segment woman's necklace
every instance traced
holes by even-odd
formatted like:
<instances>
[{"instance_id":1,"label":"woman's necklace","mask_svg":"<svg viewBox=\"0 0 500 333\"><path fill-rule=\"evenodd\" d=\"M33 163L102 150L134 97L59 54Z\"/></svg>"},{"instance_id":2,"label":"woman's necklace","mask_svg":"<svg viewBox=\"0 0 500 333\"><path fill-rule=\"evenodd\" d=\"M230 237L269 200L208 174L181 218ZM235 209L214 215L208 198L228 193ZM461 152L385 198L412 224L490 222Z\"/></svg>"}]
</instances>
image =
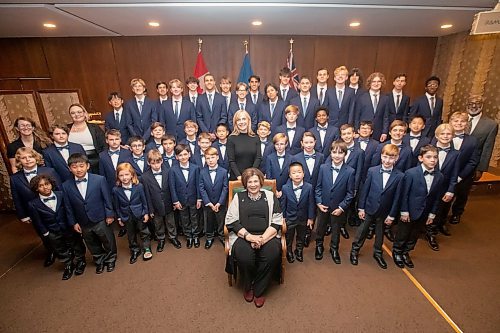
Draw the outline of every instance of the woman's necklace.
<instances>
[{"instance_id":1,"label":"woman's necklace","mask_svg":"<svg viewBox=\"0 0 500 333\"><path fill-rule=\"evenodd\" d=\"M262 195L260 191L259 192L257 195L255 195L248 193L248 196L250 200L254 201L258 201L261 197Z\"/></svg>"}]
</instances>

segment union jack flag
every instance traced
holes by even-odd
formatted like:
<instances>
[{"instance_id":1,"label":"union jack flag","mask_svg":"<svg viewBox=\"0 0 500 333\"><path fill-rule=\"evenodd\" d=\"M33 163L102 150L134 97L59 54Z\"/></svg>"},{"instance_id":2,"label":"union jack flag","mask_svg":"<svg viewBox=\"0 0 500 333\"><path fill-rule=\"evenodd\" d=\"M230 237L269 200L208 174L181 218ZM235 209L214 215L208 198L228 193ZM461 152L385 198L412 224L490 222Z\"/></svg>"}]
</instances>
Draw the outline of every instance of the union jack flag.
<instances>
[{"instance_id":1,"label":"union jack flag","mask_svg":"<svg viewBox=\"0 0 500 333\"><path fill-rule=\"evenodd\" d=\"M300 80L298 72L294 61L293 51L294 50L290 49L289 55L286 62L286 66L290 69L292 81L293 82L293 86L297 91Z\"/></svg>"}]
</instances>

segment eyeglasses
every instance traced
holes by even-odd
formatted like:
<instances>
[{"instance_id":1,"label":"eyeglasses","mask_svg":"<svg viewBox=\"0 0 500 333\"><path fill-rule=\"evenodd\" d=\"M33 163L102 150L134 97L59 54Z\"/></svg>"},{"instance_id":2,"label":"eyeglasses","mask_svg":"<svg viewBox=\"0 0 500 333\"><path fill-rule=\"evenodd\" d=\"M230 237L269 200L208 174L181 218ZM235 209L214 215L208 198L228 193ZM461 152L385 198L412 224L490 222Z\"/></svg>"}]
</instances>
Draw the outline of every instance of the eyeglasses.
<instances>
[{"instance_id":1,"label":"eyeglasses","mask_svg":"<svg viewBox=\"0 0 500 333\"><path fill-rule=\"evenodd\" d=\"M141 144L132 144L131 147L134 148L141 148L144 146Z\"/></svg>"},{"instance_id":2,"label":"eyeglasses","mask_svg":"<svg viewBox=\"0 0 500 333\"><path fill-rule=\"evenodd\" d=\"M34 127L30 124L25 124L27 125L18 125L18 128L21 129L31 129Z\"/></svg>"},{"instance_id":3,"label":"eyeglasses","mask_svg":"<svg viewBox=\"0 0 500 333\"><path fill-rule=\"evenodd\" d=\"M483 103L481 102L469 102L468 101L467 106L473 106L471 107L478 106L482 106Z\"/></svg>"}]
</instances>

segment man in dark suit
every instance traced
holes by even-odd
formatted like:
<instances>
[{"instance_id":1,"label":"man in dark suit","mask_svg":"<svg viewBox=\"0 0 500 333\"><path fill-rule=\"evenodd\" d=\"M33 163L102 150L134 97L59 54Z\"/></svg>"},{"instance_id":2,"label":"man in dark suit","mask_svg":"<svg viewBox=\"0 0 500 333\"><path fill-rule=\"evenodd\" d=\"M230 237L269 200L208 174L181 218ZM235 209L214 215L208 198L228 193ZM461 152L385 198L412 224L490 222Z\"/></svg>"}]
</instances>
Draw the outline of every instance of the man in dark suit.
<instances>
[{"instance_id":1,"label":"man in dark suit","mask_svg":"<svg viewBox=\"0 0 500 333\"><path fill-rule=\"evenodd\" d=\"M328 89L328 84L329 74L327 69L325 68L320 68L317 72L317 84L312 87L311 92L318 100L320 106L324 106L328 107L328 100L326 96Z\"/></svg>"},{"instance_id":2,"label":"man in dark suit","mask_svg":"<svg viewBox=\"0 0 500 333\"><path fill-rule=\"evenodd\" d=\"M315 112L315 118L317 126L310 128L309 131L314 135L316 139L316 143L315 150L322 153L326 157L330 155L331 142L338 140L339 136L340 136L339 129L329 123L329 112L328 108L324 107L319 107Z\"/></svg>"},{"instance_id":3,"label":"man in dark suit","mask_svg":"<svg viewBox=\"0 0 500 333\"><path fill-rule=\"evenodd\" d=\"M170 88L171 96L170 100L164 102L160 108L159 116L162 123L165 124L165 129L166 133L172 135L179 141L185 138L184 125L185 121L189 120L196 121L196 111L193 103L186 99L181 98L184 88L183 83L178 79L174 79L168 82Z\"/></svg>"},{"instance_id":4,"label":"man in dark suit","mask_svg":"<svg viewBox=\"0 0 500 333\"><path fill-rule=\"evenodd\" d=\"M337 128L346 123L353 123L355 99L355 94L354 89L347 87L346 82L348 71L344 65L339 67L334 70L334 79L336 83L334 87L330 88L327 92L327 101L324 103L328 106L329 114L329 123Z\"/></svg>"},{"instance_id":5,"label":"man in dark suit","mask_svg":"<svg viewBox=\"0 0 500 333\"><path fill-rule=\"evenodd\" d=\"M158 121L158 114L156 108L155 102L146 96L146 87L145 82L141 79L132 79L130 85L135 95L134 97L126 102L124 108L126 113L128 113L127 117L130 117L129 132L134 136L142 136L146 143L149 139L151 134L150 127L152 123Z\"/></svg>"},{"instance_id":6,"label":"man in dark suit","mask_svg":"<svg viewBox=\"0 0 500 333\"><path fill-rule=\"evenodd\" d=\"M105 122L105 131L112 129L117 129L120 131L123 142L127 142L131 135L129 131L129 127L131 124L130 113L124 112L123 105L123 100L121 94L117 92L111 92L108 97L108 102L113 109L113 110L106 115L104 120Z\"/></svg>"},{"instance_id":7,"label":"man in dark suit","mask_svg":"<svg viewBox=\"0 0 500 333\"><path fill-rule=\"evenodd\" d=\"M259 90L260 86L260 81L261 81L260 77L256 75L251 75L253 76L250 76L248 81L249 89L249 93L247 96L247 100L255 106L258 107L259 104L263 101L263 97L262 92L261 94Z\"/></svg>"},{"instance_id":8,"label":"man in dark suit","mask_svg":"<svg viewBox=\"0 0 500 333\"><path fill-rule=\"evenodd\" d=\"M423 135L422 132L425 127L425 117L417 115L410 118L409 126L410 132L406 134L403 138L403 144L408 146L412 149L412 154L411 167L417 166L418 162L418 157L420 150L420 148L430 143L431 142L430 138Z\"/></svg>"},{"instance_id":9,"label":"man in dark suit","mask_svg":"<svg viewBox=\"0 0 500 333\"><path fill-rule=\"evenodd\" d=\"M291 99L290 104L299 107L299 112L297 121L297 125L306 128L312 128L315 124L315 113L316 109L320 106L319 101L310 91L311 87L311 80L306 76L302 76L300 82L300 91L299 95Z\"/></svg>"},{"instance_id":10,"label":"man in dark suit","mask_svg":"<svg viewBox=\"0 0 500 333\"><path fill-rule=\"evenodd\" d=\"M399 73L394 78L393 85L394 87L391 93L388 94L389 100L389 106L388 104L389 112L389 123L395 120L402 120L408 123L409 103L410 99L403 91L403 89L406 84L407 75L403 73Z\"/></svg>"},{"instance_id":11,"label":"man in dark suit","mask_svg":"<svg viewBox=\"0 0 500 333\"><path fill-rule=\"evenodd\" d=\"M424 117L426 126L423 130L423 135L431 138L434 137L434 132L438 125L442 123L442 118L443 100L436 95L440 84L440 80L437 76L432 76L425 81L425 94L422 96L416 99L410 109L410 118L416 115L420 115Z\"/></svg>"},{"instance_id":12,"label":"man in dark suit","mask_svg":"<svg viewBox=\"0 0 500 333\"><path fill-rule=\"evenodd\" d=\"M383 142L386 140L389 128L388 110L389 98L385 95L381 95L381 90L386 81L384 75L378 72L375 72L370 75L367 80L367 85L371 88L356 99L354 121L355 131L359 130L360 122L363 121L371 121L373 125L373 138L379 142Z\"/></svg>"},{"instance_id":13,"label":"man in dark suit","mask_svg":"<svg viewBox=\"0 0 500 333\"><path fill-rule=\"evenodd\" d=\"M263 102L259 106L257 110L257 122L258 124L263 121L265 121L270 124L271 136L277 133L276 130L277 127L283 124L284 120L284 112L286 105L284 101L278 97L278 87L272 83L268 83L265 87L266 96L264 98Z\"/></svg>"},{"instance_id":14,"label":"man in dark suit","mask_svg":"<svg viewBox=\"0 0 500 333\"><path fill-rule=\"evenodd\" d=\"M198 79L192 76L191 76L186 79L185 84L186 84L188 93L184 97L184 99L190 101L194 106L196 110L196 108L198 103L197 102L199 95L198 96L199 81Z\"/></svg>"},{"instance_id":15,"label":"man in dark suit","mask_svg":"<svg viewBox=\"0 0 500 333\"><path fill-rule=\"evenodd\" d=\"M132 154L129 149L121 149L121 143L120 132L116 129L112 129L106 132L106 141L108 148L99 154L99 175L105 177L111 196L111 189L115 186L116 180L116 167L121 163L130 162ZM74 178L73 176L70 178Z\"/></svg>"},{"instance_id":16,"label":"man in dark suit","mask_svg":"<svg viewBox=\"0 0 500 333\"><path fill-rule=\"evenodd\" d=\"M257 109L261 105L256 105L249 101L247 93L247 85L241 82L236 85L236 93L237 97L229 107L228 110L228 121L227 123L231 132L233 131L234 127L234 114L240 110L244 110L248 112L250 116L251 120L251 127L254 132L256 131L257 123Z\"/></svg>"},{"instance_id":17,"label":"man in dark suit","mask_svg":"<svg viewBox=\"0 0 500 333\"><path fill-rule=\"evenodd\" d=\"M285 67L280 70L279 77L280 83L279 90L279 94L280 98L284 101L285 105L285 107L289 105L292 98L297 97L298 93L294 86L290 84L291 76L291 72L289 68Z\"/></svg>"},{"instance_id":18,"label":"man in dark suit","mask_svg":"<svg viewBox=\"0 0 500 333\"><path fill-rule=\"evenodd\" d=\"M206 89L205 93L198 97L196 109L197 122L200 128L201 132L206 132L211 134L213 140L215 140L215 133L217 125L221 123L227 123L227 107L225 98L215 90L215 79L213 75L207 74L204 78L205 89Z\"/></svg>"}]
</instances>

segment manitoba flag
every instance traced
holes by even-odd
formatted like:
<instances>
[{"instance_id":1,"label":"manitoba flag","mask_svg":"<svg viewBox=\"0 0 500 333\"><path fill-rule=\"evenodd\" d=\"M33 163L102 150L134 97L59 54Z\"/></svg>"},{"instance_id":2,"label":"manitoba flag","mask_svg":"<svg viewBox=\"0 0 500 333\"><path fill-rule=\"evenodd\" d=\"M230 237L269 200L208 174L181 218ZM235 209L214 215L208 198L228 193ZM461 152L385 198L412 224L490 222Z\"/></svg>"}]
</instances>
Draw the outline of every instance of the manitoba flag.
<instances>
[{"instance_id":1,"label":"manitoba flag","mask_svg":"<svg viewBox=\"0 0 500 333\"><path fill-rule=\"evenodd\" d=\"M297 90L299 83L299 75L297 70L295 66L293 52L291 48L288 56L286 66L290 69L291 73L291 76L294 88Z\"/></svg>"},{"instance_id":2,"label":"manitoba flag","mask_svg":"<svg viewBox=\"0 0 500 333\"><path fill-rule=\"evenodd\" d=\"M199 82L198 93L201 94L204 92L204 76L209 73L209 72L205 63L203 57L201 50L198 53L195 67L194 72L194 77L198 78Z\"/></svg>"}]
</instances>

